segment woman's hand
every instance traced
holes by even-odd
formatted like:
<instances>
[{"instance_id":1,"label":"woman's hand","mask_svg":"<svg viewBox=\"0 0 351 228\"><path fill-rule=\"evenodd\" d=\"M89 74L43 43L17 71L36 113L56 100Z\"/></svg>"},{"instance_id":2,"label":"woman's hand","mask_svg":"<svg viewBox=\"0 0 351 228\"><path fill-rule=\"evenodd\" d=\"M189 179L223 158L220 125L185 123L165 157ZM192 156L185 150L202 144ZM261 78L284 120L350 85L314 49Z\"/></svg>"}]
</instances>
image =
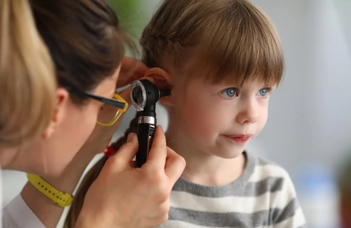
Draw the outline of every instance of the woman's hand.
<instances>
[{"instance_id":1,"label":"woman's hand","mask_svg":"<svg viewBox=\"0 0 351 228\"><path fill-rule=\"evenodd\" d=\"M132 58L126 57L124 57L122 61L121 70L118 79L117 84L117 88L123 87L127 85L132 83L132 82L141 78L145 75L145 73L148 69L146 65L142 62L138 60Z\"/></svg>"},{"instance_id":2,"label":"woman's hand","mask_svg":"<svg viewBox=\"0 0 351 228\"><path fill-rule=\"evenodd\" d=\"M138 147L137 137L134 133L131 140L127 143L113 156L109 158L99 176L87 192L82 210L78 218L77 227L86 227L147 228L159 225L166 221L168 217L169 206L169 197L173 186L182 173L185 167L185 160L168 147L166 145L165 135L159 126L155 133L153 142L147 162L140 168L134 168L131 162L137 151Z\"/></svg>"}]
</instances>

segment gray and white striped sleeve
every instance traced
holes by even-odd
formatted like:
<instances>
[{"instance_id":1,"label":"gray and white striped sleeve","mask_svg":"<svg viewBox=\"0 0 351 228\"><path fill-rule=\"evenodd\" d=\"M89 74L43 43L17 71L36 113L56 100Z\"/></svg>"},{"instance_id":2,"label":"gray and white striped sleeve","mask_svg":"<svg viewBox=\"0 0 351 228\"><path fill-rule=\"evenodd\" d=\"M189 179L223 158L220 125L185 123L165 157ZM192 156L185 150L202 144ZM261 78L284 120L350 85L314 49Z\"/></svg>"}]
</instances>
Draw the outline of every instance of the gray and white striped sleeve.
<instances>
[{"instance_id":1,"label":"gray and white striped sleeve","mask_svg":"<svg viewBox=\"0 0 351 228\"><path fill-rule=\"evenodd\" d=\"M292 181L288 173L283 169L278 166L274 165L264 165L261 169L276 169L276 173L278 173L275 185L280 185L279 188L278 194L272 195L274 197L271 202L270 212L271 218L271 225L275 228L302 228L306 227L306 223L304 215L302 210ZM274 176L272 170L270 170L270 176Z\"/></svg>"}]
</instances>

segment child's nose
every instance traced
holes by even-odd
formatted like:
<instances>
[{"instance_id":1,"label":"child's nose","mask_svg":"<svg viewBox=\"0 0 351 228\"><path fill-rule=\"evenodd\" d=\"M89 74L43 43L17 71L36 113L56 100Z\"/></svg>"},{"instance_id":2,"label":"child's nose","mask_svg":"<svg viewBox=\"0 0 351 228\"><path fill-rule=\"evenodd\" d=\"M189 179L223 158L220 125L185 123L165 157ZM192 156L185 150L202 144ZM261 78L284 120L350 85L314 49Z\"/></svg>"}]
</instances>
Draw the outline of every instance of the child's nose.
<instances>
[{"instance_id":1,"label":"child's nose","mask_svg":"<svg viewBox=\"0 0 351 228\"><path fill-rule=\"evenodd\" d=\"M250 102L249 104L245 105L241 111L237 116L237 122L240 124L254 123L257 122L258 116L258 110L254 102Z\"/></svg>"}]
</instances>

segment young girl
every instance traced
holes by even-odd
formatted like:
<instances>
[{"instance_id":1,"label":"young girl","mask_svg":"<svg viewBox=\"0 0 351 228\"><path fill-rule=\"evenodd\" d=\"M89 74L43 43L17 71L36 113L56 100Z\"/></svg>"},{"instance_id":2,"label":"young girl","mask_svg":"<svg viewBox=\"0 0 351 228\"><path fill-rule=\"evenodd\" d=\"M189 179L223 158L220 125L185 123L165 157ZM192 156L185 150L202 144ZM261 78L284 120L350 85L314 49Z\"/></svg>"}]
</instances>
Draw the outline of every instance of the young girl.
<instances>
[{"instance_id":1,"label":"young girl","mask_svg":"<svg viewBox=\"0 0 351 228\"><path fill-rule=\"evenodd\" d=\"M244 150L247 143L257 135L266 124L270 92L281 82L284 62L280 41L272 25L265 15L248 0L166 0L144 30L141 40L144 55L142 60L151 68L146 76L154 79L156 83L164 81L171 89L171 96L161 99L169 114L169 124L167 132L168 146L184 157L187 163L185 171L174 187L170 197L170 208L168 221L160 227L177 227L305 227L305 220L297 199L293 184L285 170L276 165L258 158ZM103 158L89 173L80 189L67 221L68 227L73 227L86 189L96 177L107 158ZM116 149L125 142L125 137L112 146ZM135 131L136 118L126 132Z\"/></svg>"}]
</instances>

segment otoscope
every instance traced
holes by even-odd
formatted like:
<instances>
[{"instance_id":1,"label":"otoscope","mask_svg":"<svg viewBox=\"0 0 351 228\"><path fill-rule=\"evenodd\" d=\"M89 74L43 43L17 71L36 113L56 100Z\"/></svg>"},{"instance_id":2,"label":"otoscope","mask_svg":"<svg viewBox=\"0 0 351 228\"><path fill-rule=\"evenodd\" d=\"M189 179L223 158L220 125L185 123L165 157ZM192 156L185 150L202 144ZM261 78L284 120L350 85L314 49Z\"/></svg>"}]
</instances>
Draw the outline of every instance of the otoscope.
<instances>
[{"instance_id":1,"label":"otoscope","mask_svg":"<svg viewBox=\"0 0 351 228\"><path fill-rule=\"evenodd\" d=\"M136 157L136 167L140 168L147 160L148 154L152 144L153 138L156 128L157 124L156 113L156 103L161 97L170 96L170 90L160 89L153 83L146 79L140 79L142 80L137 80L132 83L130 95L133 106L136 108L137 112L138 121L137 128L137 135L139 144L139 148Z\"/></svg>"}]
</instances>

